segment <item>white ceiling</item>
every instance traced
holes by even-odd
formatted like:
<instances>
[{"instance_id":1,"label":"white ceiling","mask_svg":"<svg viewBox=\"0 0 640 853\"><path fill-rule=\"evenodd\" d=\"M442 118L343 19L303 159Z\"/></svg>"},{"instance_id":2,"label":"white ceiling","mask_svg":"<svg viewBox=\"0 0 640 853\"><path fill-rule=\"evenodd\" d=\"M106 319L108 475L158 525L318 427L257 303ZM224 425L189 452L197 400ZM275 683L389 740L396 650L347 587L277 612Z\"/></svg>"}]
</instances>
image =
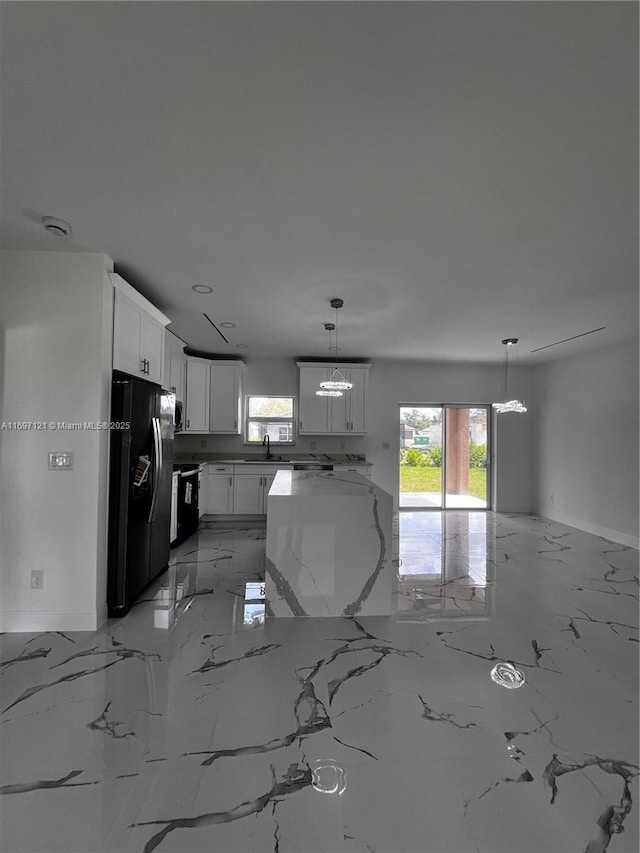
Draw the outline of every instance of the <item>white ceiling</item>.
<instances>
[{"instance_id":1,"label":"white ceiling","mask_svg":"<svg viewBox=\"0 0 640 853\"><path fill-rule=\"evenodd\" d=\"M501 338L519 336L521 361L560 357L635 334L638 329L638 5L634 3L488 3L23 2L2 4L2 245L6 248L101 251L113 258L117 271L173 318L172 329L196 351L250 358L327 355L324 322L333 319L329 298L345 299L339 319L341 357L476 361L502 360ZM46 214L63 218L73 225L72 240L51 237L39 223ZM607 329L531 356L529 351L602 326ZM201 313L216 322L234 322L226 345ZM214 288L208 297L192 292L195 283Z\"/></svg>"}]
</instances>

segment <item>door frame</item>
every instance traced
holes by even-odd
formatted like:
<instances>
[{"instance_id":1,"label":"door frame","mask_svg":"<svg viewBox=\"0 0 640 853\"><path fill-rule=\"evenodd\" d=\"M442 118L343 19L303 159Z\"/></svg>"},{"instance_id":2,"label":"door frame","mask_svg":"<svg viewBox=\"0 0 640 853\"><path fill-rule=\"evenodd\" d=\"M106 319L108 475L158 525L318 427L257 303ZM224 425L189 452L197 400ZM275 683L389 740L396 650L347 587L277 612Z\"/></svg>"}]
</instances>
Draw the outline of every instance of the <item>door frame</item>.
<instances>
[{"instance_id":1,"label":"door frame","mask_svg":"<svg viewBox=\"0 0 640 853\"><path fill-rule=\"evenodd\" d=\"M401 507L400 479L398 477L398 511L442 511L453 510L486 512L493 510L493 482L494 476L493 453L493 410L491 403L435 403L399 402L398 407L398 423L400 423L400 408L419 408L442 409L442 457L441 504L437 506ZM447 410L452 408L465 409L485 409L487 414L487 434L486 501L486 507L450 507L446 506L447 442Z\"/></svg>"}]
</instances>

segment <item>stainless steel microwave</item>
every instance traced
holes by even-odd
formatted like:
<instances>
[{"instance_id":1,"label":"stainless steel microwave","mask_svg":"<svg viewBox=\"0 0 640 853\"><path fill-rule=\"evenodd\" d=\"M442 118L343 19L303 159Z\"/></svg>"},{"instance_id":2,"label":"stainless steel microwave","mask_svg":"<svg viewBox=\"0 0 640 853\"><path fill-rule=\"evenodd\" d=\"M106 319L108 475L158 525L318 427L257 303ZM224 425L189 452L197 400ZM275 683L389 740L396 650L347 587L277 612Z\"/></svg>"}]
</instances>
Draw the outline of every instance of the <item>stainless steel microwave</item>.
<instances>
[{"instance_id":1,"label":"stainless steel microwave","mask_svg":"<svg viewBox=\"0 0 640 853\"><path fill-rule=\"evenodd\" d=\"M175 405L174 424L174 433L177 433L183 430L183 405L181 401L176 401Z\"/></svg>"}]
</instances>

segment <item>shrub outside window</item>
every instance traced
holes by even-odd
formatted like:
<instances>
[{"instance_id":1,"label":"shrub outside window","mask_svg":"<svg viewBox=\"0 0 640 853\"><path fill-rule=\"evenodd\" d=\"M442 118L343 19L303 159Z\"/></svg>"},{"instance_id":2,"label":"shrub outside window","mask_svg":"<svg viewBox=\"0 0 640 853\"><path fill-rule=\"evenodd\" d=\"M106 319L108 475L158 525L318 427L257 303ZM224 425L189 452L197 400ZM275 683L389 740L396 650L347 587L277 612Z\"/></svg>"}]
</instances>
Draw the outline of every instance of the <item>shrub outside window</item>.
<instances>
[{"instance_id":1,"label":"shrub outside window","mask_svg":"<svg viewBox=\"0 0 640 853\"><path fill-rule=\"evenodd\" d=\"M257 396L247 396L246 404L245 443L261 443L268 434L271 444L293 444L294 438L294 397Z\"/></svg>"}]
</instances>

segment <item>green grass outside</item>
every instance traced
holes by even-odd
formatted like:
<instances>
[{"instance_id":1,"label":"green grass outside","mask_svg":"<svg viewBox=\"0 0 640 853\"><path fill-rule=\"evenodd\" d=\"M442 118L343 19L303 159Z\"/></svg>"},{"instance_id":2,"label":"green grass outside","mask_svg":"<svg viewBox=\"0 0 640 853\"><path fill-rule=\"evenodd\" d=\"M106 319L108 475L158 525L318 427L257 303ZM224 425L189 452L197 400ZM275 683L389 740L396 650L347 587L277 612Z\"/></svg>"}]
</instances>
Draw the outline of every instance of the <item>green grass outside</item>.
<instances>
[{"instance_id":1,"label":"green grass outside","mask_svg":"<svg viewBox=\"0 0 640 853\"><path fill-rule=\"evenodd\" d=\"M400 465L400 492L439 492L441 488L442 468ZM470 468L469 473L469 494L482 500L486 500L486 468Z\"/></svg>"}]
</instances>

